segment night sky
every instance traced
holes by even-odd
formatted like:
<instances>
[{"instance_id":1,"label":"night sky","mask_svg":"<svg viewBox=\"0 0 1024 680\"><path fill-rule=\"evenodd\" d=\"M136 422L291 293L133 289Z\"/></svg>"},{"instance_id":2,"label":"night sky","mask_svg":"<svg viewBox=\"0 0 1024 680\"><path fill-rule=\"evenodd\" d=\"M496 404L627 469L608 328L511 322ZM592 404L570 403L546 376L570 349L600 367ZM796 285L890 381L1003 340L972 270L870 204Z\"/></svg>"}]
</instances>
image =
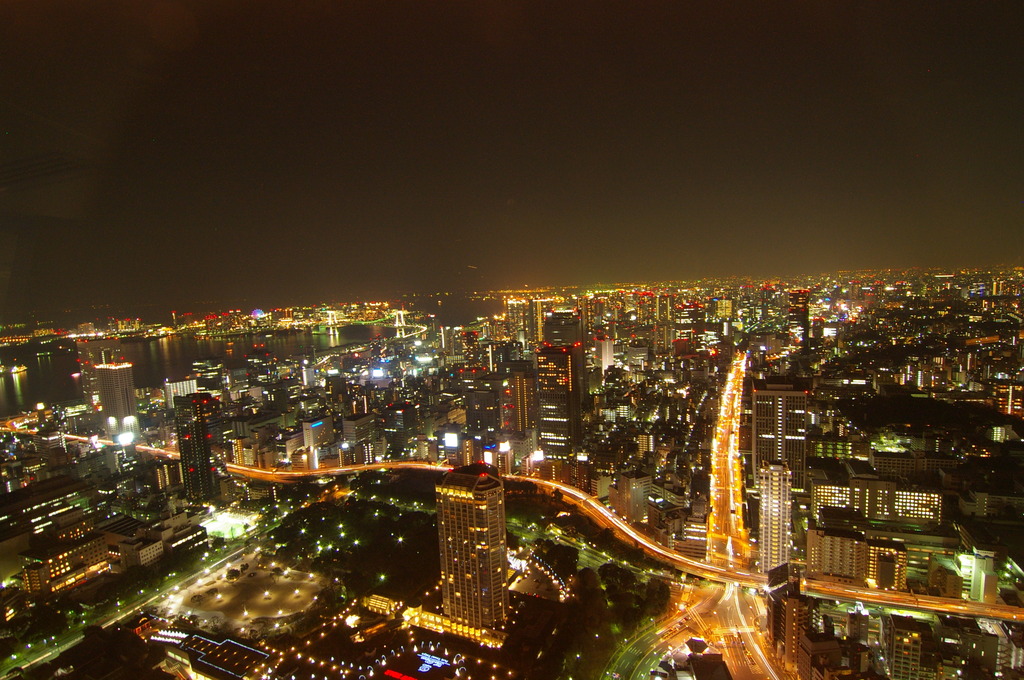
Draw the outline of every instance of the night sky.
<instances>
[{"instance_id":1,"label":"night sky","mask_svg":"<svg viewBox=\"0 0 1024 680\"><path fill-rule=\"evenodd\" d=\"M743 274L769 276L866 267L1024 265L1024 3L436 2L145 0L80 1L6 0L0 4L0 225L3 314L102 305L188 309L204 302L275 305L393 294L405 290L471 289Z\"/></svg>"}]
</instances>

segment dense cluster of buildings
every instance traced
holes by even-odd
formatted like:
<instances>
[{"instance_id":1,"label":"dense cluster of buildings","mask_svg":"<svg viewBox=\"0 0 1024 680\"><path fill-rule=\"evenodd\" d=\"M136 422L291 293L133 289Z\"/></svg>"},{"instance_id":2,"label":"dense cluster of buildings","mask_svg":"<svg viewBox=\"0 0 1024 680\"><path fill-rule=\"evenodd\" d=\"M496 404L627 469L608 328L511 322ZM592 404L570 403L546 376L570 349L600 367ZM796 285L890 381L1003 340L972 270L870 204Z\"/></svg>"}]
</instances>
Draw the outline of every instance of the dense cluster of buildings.
<instances>
[{"instance_id":1,"label":"dense cluster of buildings","mask_svg":"<svg viewBox=\"0 0 1024 680\"><path fill-rule=\"evenodd\" d=\"M588 290L509 291L500 295L503 308L466 326L443 326L436 318L391 306L290 309L174 320L171 329L236 335L245 349L232 357L196 357L188 373L137 389L132 366L118 354L118 340L84 332L80 340L83 400L39 409L33 436L11 444L1 464L0 517L19 515L2 540L12 547L3 578L19 574L23 590L37 596L73 588L108 569L152 564L163 555L205 540L195 519L207 504L264 501L275 494L273 485L231 477L228 466L314 473L383 460L430 460L458 467L438 489L445 629L494 641L505 611L500 476L512 472L565 482L589 493L660 542L698 560L707 556L710 495L710 445L722 379L737 351L748 357L738 444L745 463L745 524L752 529L754 570L785 573L770 633L787 665L809 678L865 671L860 652L833 635L792 577L1016 605L1024 588L1024 546L1015 539L1024 523L1024 444L1024 273L1012 271L863 273L764 283L737 280ZM281 357L243 331L325 332L358 316L394 322L395 337L374 337L356 347L312 347ZM974 637L953 621L918 629L920 640L937 640L941 660L946 636ZM897 647L909 634L890 616L878 638ZM147 458L144 445L179 452L179 462ZM931 680L932 675L900 675L898 661L887 658L891 678ZM455 540L471 529L469 545Z\"/></svg>"}]
</instances>

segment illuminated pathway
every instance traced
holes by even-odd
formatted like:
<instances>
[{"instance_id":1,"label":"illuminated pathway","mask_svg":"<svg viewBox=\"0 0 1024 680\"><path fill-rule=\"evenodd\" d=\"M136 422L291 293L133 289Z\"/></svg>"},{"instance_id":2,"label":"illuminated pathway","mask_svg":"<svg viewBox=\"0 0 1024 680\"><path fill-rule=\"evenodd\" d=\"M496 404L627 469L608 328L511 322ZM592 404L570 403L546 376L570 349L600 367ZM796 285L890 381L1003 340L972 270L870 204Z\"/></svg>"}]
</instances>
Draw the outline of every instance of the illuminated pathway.
<instances>
[{"instance_id":1,"label":"illuminated pathway","mask_svg":"<svg viewBox=\"0 0 1024 680\"><path fill-rule=\"evenodd\" d=\"M707 558L709 562L745 568L749 566L749 536L744 524L743 462L738 450L739 422L742 412L742 398L746 359L745 353L738 353L731 365L719 398L720 406L711 448L711 511L708 524Z\"/></svg>"},{"instance_id":2,"label":"illuminated pathway","mask_svg":"<svg viewBox=\"0 0 1024 680\"><path fill-rule=\"evenodd\" d=\"M564 499L600 526L611 529L620 540L633 543L653 557L688 574L718 582L734 584L743 587L760 588L766 583L765 575L740 568L710 564L687 557L658 543L633 527L594 498L579 489L557 482L510 474L509 479L530 482L550 492L559 491ZM1007 605L992 604L857 587L804 579L803 584L807 594L822 598L858 602L865 604L1024 622L1024 609ZM446 471L450 468L419 461L387 461L379 463L303 471L272 471L232 464L227 465L228 471L239 476L263 481L294 482L309 478L348 475L371 470L392 469L412 469ZM178 459L177 452L141 445L136 450L167 458ZM84 437L68 435L68 440L87 441ZM8 429L16 418L5 423ZM110 441L100 440L103 444L112 445Z\"/></svg>"}]
</instances>

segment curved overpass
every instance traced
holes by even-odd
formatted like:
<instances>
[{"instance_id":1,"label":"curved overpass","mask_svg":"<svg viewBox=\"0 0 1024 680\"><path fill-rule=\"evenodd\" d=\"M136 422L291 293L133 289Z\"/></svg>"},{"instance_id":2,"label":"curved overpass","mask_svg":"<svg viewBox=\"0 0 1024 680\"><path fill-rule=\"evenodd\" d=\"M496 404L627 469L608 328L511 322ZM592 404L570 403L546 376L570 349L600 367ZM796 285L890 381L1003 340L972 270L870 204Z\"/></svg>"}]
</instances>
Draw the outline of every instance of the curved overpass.
<instances>
[{"instance_id":1,"label":"curved overpass","mask_svg":"<svg viewBox=\"0 0 1024 680\"><path fill-rule=\"evenodd\" d=\"M765 575L710 564L687 557L654 541L633 527L594 498L576 488L557 482L510 474L509 479L527 481L550 491L559 491L564 499L571 503L600 526L611 529L621 540L631 541L650 555L689 574L706 579L748 587L760 588L766 584ZM807 594L823 598L859 602L873 605L921 610L938 613L1008 620L1024 622L1024 609L1007 605L991 604L842 585L829 582L803 579L802 586ZM372 470L395 469L411 469L445 471L451 468L416 461L388 461L376 463L315 470L291 471L274 471L233 464L227 464L228 472L251 479L274 482L295 482L305 479L354 474ZM160 457L175 459L179 458L178 452L137 444L137 450ZM68 435L68 439L87 441L84 437ZM100 442L111 445L108 439Z\"/></svg>"}]
</instances>

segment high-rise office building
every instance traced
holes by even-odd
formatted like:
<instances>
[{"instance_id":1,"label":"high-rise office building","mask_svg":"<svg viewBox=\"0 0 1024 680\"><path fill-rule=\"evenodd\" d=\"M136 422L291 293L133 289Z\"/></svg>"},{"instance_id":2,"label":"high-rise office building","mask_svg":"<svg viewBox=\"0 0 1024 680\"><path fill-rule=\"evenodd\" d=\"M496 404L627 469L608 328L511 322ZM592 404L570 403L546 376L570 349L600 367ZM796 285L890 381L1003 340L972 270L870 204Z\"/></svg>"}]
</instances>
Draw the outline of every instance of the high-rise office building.
<instances>
[{"instance_id":1,"label":"high-rise office building","mask_svg":"<svg viewBox=\"0 0 1024 680\"><path fill-rule=\"evenodd\" d=\"M759 546L761 571L765 573L776 567L788 563L790 558L792 505L791 498L791 472L785 464L765 464L758 472L760 495L760 523Z\"/></svg>"},{"instance_id":2,"label":"high-rise office building","mask_svg":"<svg viewBox=\"0 0 1024 680\"><path fill-rule=\"evenodd\" d=\"M378 416L373 413L355 413L346 417L342 422L343 433L342 456L344 464L359 464L372 463L374 459L374 443L379 440L381 430Z\"/></svg>"},{"instance_id":3,"label":"high-rise office building","mask_svg":"<svg viewBox=\"0 0 1024 680\"><path fill-rule=\"evenodd\" d=\"M383 411L383 430L388 446L388 453L394 457L402 457L408 453L410 443L418 432L420 405L407 402L388 404Z\"/></svg>"},{"instance_id":4,"label":"high-rise office building","mask_svg":"<svg viewBox=\"0 0 1024 680\"><path fill-rule=\"evenodd\" d=\"M543 338L543 326L546 314L551 308L553 300L549 299L534 299L529 301L529 311L526 321L526 331L527 347L532 350Z\"/></svg>"},{"instance_id":5,"label":"high-rise office building","mask_svg":"<svg viewBox=\"0 0 1024 680\"><path fill-rule=\"evenodd\" d=\"M652 325L656 323L657 305L657 299L655 293L648 291L635 291L632 295L637 324L646 325Z\"/></svg>"},{"instance_id":6,"label":"high-rise office building","mask_svg":"<svg viewBox=\"0 0 1024 680\"><path fill-rule=\"evenodd\" d=\"M572 345L583 342L582 320L577 310L572 310L552 310L545 315L543 325L543 342L554 345Z\"/></svg>"},{"instance_id":7,"label":"high-rise office building","mask_svg":"<svg viewBox=\"0 0 1024 680\"><path fill-rule=\"evenodd\" d=\"M725 298L714 298L712 301L712 314L716 320L727 321L734 319L734 304L733 300Z\"/></svg>"},{"instance_id":8,"label":"high-rise office building","mask_svg":"<svg viewBox=\"0 0 1024 680\"><path fill-rule=\"evenodd\" d=\"M582 380L583 354L581 345L569 346L545 345L537 351L537 391L539 444L547 459L569 460L581 440L582 420Z\"/></svg>"},{"instance_id":9,"label":"high-rise office building","mask_svg":"<svg viewBox=\"0 0 1024 680\"><path fill-rule=\"evenodd\" d=\"M461 343L461 353L464 363L470 366L479 366L484 365L484 357L480 341L480 335L479 331L473 330L463 330L458 337L458 342Z\"/></svg>"},{"instance_id":10,"label":"high-rise office building","mask_svg":"<svg viewBox=\"0 0 1024 680\"><path fill-rule=\"evenodd\" d=\"M218 358L205 358L195 360L192 365L193 371L193 375L197 383L197 388L203 392L210 393L215 396L221 394L224 388L224 365L222 360Z\"/></svg>"},{"instance_id":11,"label":"high-rise office building","mask_svg":"<svg viewBox=\"0 0 1024 680\"><path fill-rule=\"evenodd\" d=\"M798 380L778 381L755 380L752 395L753 416L751 423L752 451L753 455L752 466L755 471L770 463L785 463L793 475L793 488L800 490L805 488L807 448L806 435L810 420L808 391L810 386Z\"/></svg>"},{"instance_id":12,"label":"high-rise office building","mask_svg":"<svg viewBox=\"0 0 1024 680\"><path fill-rule=\"evenodd\" d=\"M779 310L778 295L778 291L773 287L767 284L762 286L758 294L758 306L757 319L764 320L772 318L776 316Z\"/></svg>"},{"instance_id":13,"label":"high-rise office building","mask_svg":"<svg viewBox=\"0 0 1024 680\"><path fill-rule=\"evenodd\" d=\"M141 433L138 419L133 372L133 364L126 362L120 363L107 363L96 365L95 369L99 398L108 435L112 438L129 432L137 439Z\"/></svg>"},{"instance_id":14,"label":"high-rise office building","mask_svg":"<svg viewBox=\"0 0 1024 680\"><path fill-rule=\"evenodd\" d=\"M657 296L657 303L656 320L658 324L662 324L671 323L676 302L676 294L662 293Z\"/></svg>"},{"instance_id":15,"label":"high-rise office building","mask_svg":"<svg viewBox=\"0 0 1024 680\"><path fill-rule=\"evenodd\" d=\"M809 299L810 291L805 289L789 290L788 326L792 338L802 351L807 351L809 347L810 331L809 306Z\"/></svg>"},{"instance_id":16,"label":"high-rise office building","mask_svg":"<svg viewBox=\"0 0 1024 680\"><path fill-rule=\"evenodd\" d=\"M164 396L165 404L168 409L173 409L175 397L184 396L198 392L199 388L196 378L187 378L180 381L175 381L165 380L164 387Z\"/></svg>"},{"instance_id":17,"label":"high-rise office building","mask_svg":"<svg viewBox=\"0 0 1024 680\"><path fill-rule=\"evenodd\" d=\"M596 352L596 363L599 367L603 376L606 370L614 365L614 346L615 342L613 338L602 335L595 338Z\"/></svg>"},{"instance_id":18,"label":"high-rise office building","mask_svg":"<svg viewBox=\"0 0 1024 680\"><path fill-rule=\"evenodd\" d=\"M512 432L525 433L536 425L536 406L537 386L536 367L534 361L530 359L505 362L499 365L500 372L507 377L507 384L503 391L502 416L502 429Z\"/></svg>"},{"instance_id":19,"label":"high-rise office building","mask_svg":"<svg viewBox=\"0 0 1024 680\"><path fill-rule=\"evenodd\" d=\"M524 347L527 345L527 320L529 313L529 302L523 299L505 298L505 317L507 333L510 340L517 342Z\"/></svg>"},{"instance_id":20,"label":"high-rise office building","mask_svg":"<svg viewBox=\"0 0 1024 680\"><path fill-rule=\"evenodd\" d=\"M96 366L104 364L115 364L122 360L120 356L120 341L115 339L107 340L91 340L87 342L77 342L76 346L83 396L89 406L96 406L99 402L99 387Z\"/></svg>"},{"instance_id":21,"label":"high-rise office building","mask_svg":"<svg viewBox=\"0 0 1024 680\"><path fill-rule=\"evenodd\" d=\"M443 604L445 613L453 626L453 632L473 638L481 630L492 630L504 623L508 607L506 531L503 485L494 467L479 463L455 469L444 476L436 488Z\"/></svg>"},{"instance_id":22,"label":"high-rise office building","mask_svg":"<svg viewBox=\"0 0 1024 680\"><path fill-rule=\"evenodd\" d=\"M180 458L181 475L186 497L191 501L200 503L210 501L216 494L215 469L211 447L212 435L209 430L210 420L215 417L219 409L219 402L208 393L195 393L182 397L176 397L174 401L175 413L175 422Z\"/></svg>"},{"instance_id":23,"label":"high-rise office building","mask_svg":"<svg viewBox=\"0 0 1024 680\"><path fill-rule=\"evenodd\" d=\"M464 392L463 396L466 413L466 430L475 435L482 435L486 437L492 437L503 427L502 414L506 385L504 380L491 373L475 381L473 386Z\"/></svg>"}]
</instances>

